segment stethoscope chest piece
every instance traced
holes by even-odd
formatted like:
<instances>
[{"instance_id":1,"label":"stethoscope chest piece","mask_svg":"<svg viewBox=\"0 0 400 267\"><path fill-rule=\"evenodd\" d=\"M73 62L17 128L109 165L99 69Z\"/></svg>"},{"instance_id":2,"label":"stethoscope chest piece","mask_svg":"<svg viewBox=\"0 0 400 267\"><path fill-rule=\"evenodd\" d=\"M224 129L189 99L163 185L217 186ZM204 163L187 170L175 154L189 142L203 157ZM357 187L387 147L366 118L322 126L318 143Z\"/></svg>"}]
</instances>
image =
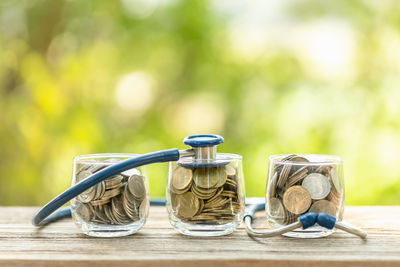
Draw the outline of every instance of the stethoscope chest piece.
<instances>
[{"instance_id":1,"label":"stethoscope chest piece","mask_svg":"<svg viewBox=\"0 0 400 267\"><path fill-rule=\"evenodd\" d=\"M223 166L229 164L229 160L217 153L216 147L224 141L223 137L216 135L194 135L186 137L182 140L185 145L191 146L194 154L192 157L183 157L178 160L178 165L183 167L190 168L214 168L219 166Z\"/></svg>"}]
</instances>

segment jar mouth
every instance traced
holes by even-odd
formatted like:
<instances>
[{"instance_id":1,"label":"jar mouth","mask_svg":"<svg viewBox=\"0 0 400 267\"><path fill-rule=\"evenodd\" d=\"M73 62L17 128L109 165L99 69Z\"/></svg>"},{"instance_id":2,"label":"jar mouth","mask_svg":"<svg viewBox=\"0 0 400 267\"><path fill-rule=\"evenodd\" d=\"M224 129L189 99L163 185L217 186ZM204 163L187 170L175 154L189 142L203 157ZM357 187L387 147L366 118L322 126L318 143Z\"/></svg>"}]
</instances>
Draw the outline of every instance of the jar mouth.
<instances>
[{"instance_id":1,"label":"jar mouth","mask_svg":"<svg viewBox=\"0 0 400 267\"><path fill-rule=\"evenodd\" d=\"M74 158L74 162L84 163L97 164L109 164L111 165L116 162L110 162L106 160L109 159L114 159L123 160L140 156L140 154L122 153L100 153L96 154L91 154L79 155L75 157Z\"/></svg>"},{"instance_id":2,"label":"jar mouth","mask_svg":"<svg viewBox=\"0 0 400 267\"><path fill-rule=\"evenodd\" d=\"M273 155L269 156L269 159L270 163L278 164L299 165L303 166L312 165L338 165L343 163L343 160L338 156L333 155L315 154L296 154L292 153L294 154L281 154ZM306 158L310 162L290 161L283 161L281 160L290 155L294 155Z\"/></svg>"},{"instance_id":3,"label":"jar mouth","mask_svg":"<svg viewBox=\"0 0 400 267\"><path fill-rule=\"evenodd\" d=\"M182 157L177 161L183 160L187 161L188 160L195 162L215 162L228 161L230 162L242 160L242 156L237 154L225 153L217 153L215 159L197 159L191 156L189 157Z\"/></svg>"}]
</instances>

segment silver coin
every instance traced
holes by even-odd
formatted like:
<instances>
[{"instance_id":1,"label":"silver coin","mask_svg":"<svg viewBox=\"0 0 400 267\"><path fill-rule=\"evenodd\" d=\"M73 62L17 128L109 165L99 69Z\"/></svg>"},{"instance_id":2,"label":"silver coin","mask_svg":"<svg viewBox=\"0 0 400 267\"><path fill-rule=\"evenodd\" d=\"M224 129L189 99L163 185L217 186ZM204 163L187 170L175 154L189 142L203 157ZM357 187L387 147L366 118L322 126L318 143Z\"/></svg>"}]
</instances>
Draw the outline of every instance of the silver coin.
<instances>
[{"instance_id":1,"label":"silver coin","mask_svg":"<svg viewBox=\"0 0 400 267\"><path fill-rule=\"evenodd\" d=\"M106 190L102 198L103 199L107 199L112 198L120 194L121 193L121 189L119 188L114 188L116 189Z\"/></svg>"},{"instance_id":2,"label":"silver coin","mask_svg":"<svg viewBox=\"0 0 400 267\"><path fill-rule=\"evenodd\" d=\"M86 222L90 222L93 218L94 217L94 213L92 208L89 204L79 203L76 209L76 212L81 219Z\"/></svg>"},{"instance_id":3,"label":"silver coin","mask_svg":"<svg viewBox=\"0 0 400 267\"><path fill-rule=\"evenodd\" d=\"M96 193L96 186L93 186L91 187L79 195L77 197L78 200L84 203L87 203L95 199ZM85 179L93 174L90 171L86 170L78 174L77 177L76 176L78 182Z\"/></svg>"},{"instance_id":4,"label":"silver coin","mask_svg":"<svg viewBox=\"0 0 400 267\"><path fill-rule=\"evenodd\" d=\"M145 196L146 192L144 181L144 177L143 176L134 174L135 175L130 176L128 180L128 188L133 197L140 200Z\"/></svg>"},{"instance_id":5,"label":"silver coin","mask_svg":"<svg viewBox=\"0 0 400 267\"><path fill-rule=\"evenodd\" d=\"M141 203L140 206L139 211L139 215L140 219L143 219L147 217L149 206L149 202L147 198L144 198Z\"/></svg>"},{"instance_id":6,"label":"silver coin","mask_svg":"<svg viewBox=\"0 0 400 267\"><path fill-rule=\"evenodd\" d=\"M114 176L113 176L104 181L106 189L112 189L118 187L122 182L124 178L122 175L116 175Z\"/></svg>"},{"instance_id":7,"label":"silver coin","mask_svg":"<svg viewBox=\"0 0 400 267\"><path fill-rule=\"evenodd\" d=\"M335 169L336 168L331 168L330 172L329 174L333 184L337 192L341 192L341 187L339 178L337 173Z\"/></svg>"},{"instance_id":8,"label":"silver coin","mask_svg":"<svg viewBox=\"0 0 400 267\"><path fill-rule=\"evenodd\" d=\"M138 205L131 193L130 193L127 185L126 184L123 194L123 202L124 208L127 214L130 218L134 220L138 220Z\"/></svg>"},{"instance_id":9,"label":"silver coin","mask_svg":"<svg viewBox=\"0 0 400 267\"><path fill-rule=\"evenodd\" d=\"M94 164L90 166L88 170L93 173L97 172L106 167L108 165L102 164Z\"/></svg>"},{"instance_id":10,"label":"silver coin","mask_svg":"<svg viewBox=\"0 0 400 267\"><path fill-rule=\"evenodd\" d=\"M325 176L321 174L317 173L311 173L303 180L302 185L310 194L312 199L317 200L323 199L323 198L327 197L331 190L331 186L328 178Z\"/></svg>"},{"instance_id":11,"label":"silver coin","mask_svg":"<svg viewBox=\"0 0 400 267\"><path fill-rule=\"evenodd\" d=\"M80 181L85 179L93 174L92 172L88 170L85 170L76 175L76 178L77 182L81 182Z\"/></svg>"},{"instance_id":12,"label":"silver coin","mask_svg":"<svg viewBox=\"0 0 400 267\"><path fill-rule=\"evenodd\" d=\"M106 215L103 208L101 207L103 206L98 206L100 207L95 207L94 212L95 210L95 217L99 222L100 223L109 223L109 220Z\"/></svg>"}]
</instances>

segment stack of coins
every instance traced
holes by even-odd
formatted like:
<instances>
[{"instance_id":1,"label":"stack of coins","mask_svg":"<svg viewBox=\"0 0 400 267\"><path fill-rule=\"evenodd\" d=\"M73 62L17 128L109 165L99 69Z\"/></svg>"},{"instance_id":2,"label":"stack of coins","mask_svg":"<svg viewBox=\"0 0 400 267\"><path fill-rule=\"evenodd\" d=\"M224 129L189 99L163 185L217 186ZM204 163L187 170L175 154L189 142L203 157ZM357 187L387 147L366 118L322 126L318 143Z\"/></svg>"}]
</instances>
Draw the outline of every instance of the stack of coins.
<instances>
[{"instance_id":1,"label":"stack of coins","mask_svg":"<svg viewBox=\"0 0 400 267\"><path fill-rule=\"evenodd\" d=\"M300 215L309 212L313 212L318 213L322 212L327 213L333 216L337 216L343 200L343 190L337 172L335 165L321 164L305 164L309 162L306 158L296 155L289 155L274 166L272 178L269 182L267 193L268 205L267 210L270 216L277 224L286 225L295 222Z\"/></svg>"},{"instance_id":2,"label":"stack of coins","mask_svg":"<svg viewBox=\"0 0 400 267\"><path fill-rule=\"evenodd\" d=\"M197 168L193 169L180 166L176 167L172 172L169 185L172 209L176 217L185 222L201 224L223 224L233 221L243 208L243 204L236 167L229 165L215 167L205 168Z\"/></svg>"},{"instance_id":3,"label":"stack of coins","mask_svg":"<svg viewBox=\"0 0 400 267\"><path fill-rule=\"evenodd\" d=\"M75 210L77 215L86 222L102 224L128 224L137 221L146 217L149 203L146 190L144 178L137 169L132 169L117 175L113 176L102 182L95 185L76 197L75 202ZM115 160L109 160L109 163L80 164L76 173L76 183L88 177L115 162Z\"/></svg>"}]
</instances>

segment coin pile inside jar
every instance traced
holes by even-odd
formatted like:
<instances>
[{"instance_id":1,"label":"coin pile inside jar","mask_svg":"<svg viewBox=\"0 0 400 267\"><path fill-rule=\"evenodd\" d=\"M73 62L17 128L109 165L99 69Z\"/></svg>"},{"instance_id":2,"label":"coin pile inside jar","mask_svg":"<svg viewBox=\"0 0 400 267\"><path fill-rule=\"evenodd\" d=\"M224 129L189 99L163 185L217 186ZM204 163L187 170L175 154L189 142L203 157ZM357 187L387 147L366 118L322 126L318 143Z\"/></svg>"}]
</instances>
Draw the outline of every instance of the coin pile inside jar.
<instances>
[{"instance_id":1,"label":"coin pile inside jar","mask_svg":"<svg viewBox=\"0 0 400 267\"><path fill-rule=\"evenodd\" d=\"M90 188L76 197L77 203L76 208L76 212L81 219L87 222L102 224L128 224L139 220L145 218L149 206L144 180L144 176L136 169L132 169L117 175L113 176L106 180ZM78 182L88 177L111 164L101 164L97 163L92 165L88 164L81 165L76 174L76 181Z\"/></svg>"},{"instance_id":2,"label":"coin pile inside jar","mask_svg":"<svg viewBox=\"0 0 400 267\"><path fill-rule=\"evenodd\" d=\"M170 181L170 191L172 208L176 216L184 222L203 224L222 224L233 221L242 208L242 197L240 194L240 186L236 169L230 165L205 168L195 168L195 169L178 166L173 172Z\"/></svg>"},{"instance_id":3,"label":"coin pile inside jar","mask_svg":"<svg viewBox=\"0 0 400 267\"><path fill-rule=\"evenodd\" d=\"M300 215L309 212L313 212L317 213L324 212L336 217L343 198L343 192L335 165L320 164L319 166L306 164L302 165L301 162L305 163L309 162L306 158L296 155L289 155L274 166L274 170L267 193L268 195L268 211L271 218L281 225L289 224L295 222Z\"/></svg>"}]
</instances>

